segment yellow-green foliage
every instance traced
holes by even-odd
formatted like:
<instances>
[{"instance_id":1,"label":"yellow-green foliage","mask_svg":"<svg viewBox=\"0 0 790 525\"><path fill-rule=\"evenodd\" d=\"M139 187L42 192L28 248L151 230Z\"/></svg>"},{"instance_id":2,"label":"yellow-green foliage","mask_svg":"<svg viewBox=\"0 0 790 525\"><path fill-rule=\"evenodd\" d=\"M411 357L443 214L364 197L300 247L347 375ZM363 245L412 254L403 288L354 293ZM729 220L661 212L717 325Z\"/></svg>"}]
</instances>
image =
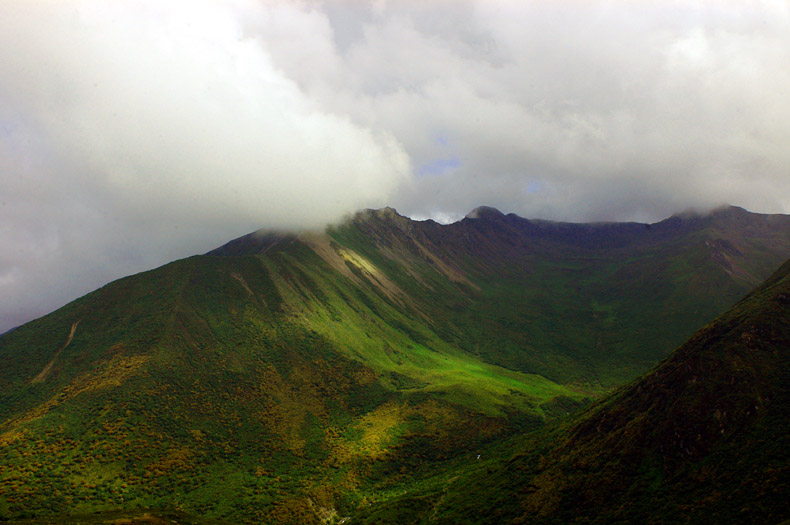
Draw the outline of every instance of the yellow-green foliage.
<instances>
[{"instance_id":1,"label":"yellow-green foliage","mask_svg":"<svg viewBox=\"0 0 790 525\"><path fill-rule=\"evenodd\" d=\"M148 360L148 356L122 356L115 356L100 364L97 369L79 376L54 396L45 402L14 418L8 420L0 424L0 430L9 429L11 433L19 426L40 418L59 405L87 392L119 386ZM0 434L0 439L4 439L2 434Z\"/></svg>"}]
</instances>

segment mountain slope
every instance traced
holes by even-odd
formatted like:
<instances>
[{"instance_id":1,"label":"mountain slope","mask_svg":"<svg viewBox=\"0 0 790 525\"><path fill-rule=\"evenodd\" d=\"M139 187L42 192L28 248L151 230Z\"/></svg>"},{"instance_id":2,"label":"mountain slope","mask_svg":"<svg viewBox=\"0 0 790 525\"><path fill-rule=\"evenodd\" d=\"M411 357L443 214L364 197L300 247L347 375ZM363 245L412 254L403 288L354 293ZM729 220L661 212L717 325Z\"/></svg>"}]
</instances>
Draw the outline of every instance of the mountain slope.
<instances>
[{"instance_id":1,"label":"mountain slope","mask_svg":"<svg viewBox=\"0 0 790 525\"><path fill-rule=\"evenodd\" d=\"M421 500L423 510L412 513L408 521L491 523L646 522L669 523L780 523L790 517L786 502L790 489L790 357L790 260L764 284L695 335L645 377L624 388L558 428L511 441L507 450L522 449L505 460L493 459L473 469L461 469L442 478L447 486L385 502L356 516L358 522L376 521L386 515L385 521L399 522L401 513L389 509L421 508L413 502Z\"/></svg>"},{"instance_id":2,"label":"mountain slope","mask_svg":"<svg viewBox=\"0 0 790 525\"><path fill-rule=\"evenodd\" d=\"M624 224L578 225L532 221L482 208L455 225L411 221L389 209L362 212L323 233L283 234L261 232L237 239L205 256L195 256L108 285L0 338L0 516L50 515L141 508L167 509L231 521L316 522L352 511L398 489L405 480L429 480L437 471L452 471L468 454L562 416L653 365L697 326L713 318L790 253L790 217L757 215L729 207L706 216L675 217L654 225Z\"/></svg>"},{"instance_id":3,"label":"mountain slope","mask_svg":"<svg viewBox=\"0 0 790 525\"><path fill-rule=\"evenodd\" d=\"M274 252L265 257L193 257L150 272L117 281L44 318L17 329L0 340L0 351L6 364L0 380L0 514L6 517L70 512L79 514L121 508L174 508L225 520L306 523L332 511L347 493L355 493L365 483L386 479L391 468L400 468L400 450L407 446L424 465L509 430L506 424L537 425L542 419L541 403L562 396L579 399L582 395L540 377L499 368L471 357L437 337L402 292L387 295L380 284L371 285L363 272L351 280L324 262L300 240L286 252Z\"/></svg>"},{"instance_id":4,"label":"mountain slope","mask_svg":"<svg viewBox=\"0 0 790 525\"><path fill-rule=\"evenodd\" d=\"M509 369L541 375L552 381L598 392L638 376L688 337L701 323L708 322L769 275L790 253L790 216L753 214L737 207L724 207L705 215L685 214L654 224L571 224L529 220L488 208L477 209L461 222L443 226L432 221L416 222L400 216L393 209L368 210L327 231L330 246L310 246L328 260L336 249L345 254L333 266L365 269L353 261L358 256L388 280L387 289L393 284L421 305L428 305L427 312L443 338L473 355ZM250 254L287 249L297 238L253 233L225 245L212 254Z\"/></svg>"}]
</instances>

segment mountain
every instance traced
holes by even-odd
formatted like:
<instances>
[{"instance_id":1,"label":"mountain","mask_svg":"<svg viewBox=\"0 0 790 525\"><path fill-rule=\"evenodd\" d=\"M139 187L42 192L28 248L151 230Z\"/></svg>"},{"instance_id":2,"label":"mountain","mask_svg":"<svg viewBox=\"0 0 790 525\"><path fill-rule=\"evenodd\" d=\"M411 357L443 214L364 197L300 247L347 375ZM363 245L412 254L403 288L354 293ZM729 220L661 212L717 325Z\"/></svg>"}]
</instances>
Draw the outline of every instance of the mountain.
<instances>
[{"instance_id":1,"label":"mountain","mask_svg":"<svg viewBox=\"0 0 790 525\"><path fill-rule=\"evenodd\" d=\"M574 224L529 220L483 207L452 225L412 221L389 209L363 211L320 233L255 232L210 252L116 281L0 338L0 517L60 516L145 508L230 521L327 522L392 499L406 482L416 489L465 463L469 450L497 450L570 413L648 370L698 328L726 309L790 256L790 216L754 214L729 206L704 215L685 214L654 224Z\"/></svg>"},{"instance_id":2,"label":"mountain","mask_svg":"<svg viewBox=\"0 0 790 525\"><path fill-rule=\"evenodd\" d=\"M345 224L327 231L331 244L361 256L422 305L428 304L431 318L451 328L444 337L467 352L509 369L539 374L555 382L597 390L608 388L640 374L678 345L702 323L712 319L769 275L790 253L790 216L753 214L736 207L724 207L704 215L686 213L655 224L575 224L530 220L481 206L458 223L442 226L432 221L414 222L389 209L362 212ZM234 240L211 254L242 255L282 250L299 239L284 235L274 247L276 235L261 232ZM332 252L318 249L325 257Z\"/></svg>"},{"instance_id":3,"label":"mountain","mask_svg":"<svg viewBox=\"0 0 790 525\"><path fill-rule=\"evenodd\" d=\"M790 346L790 260L767 281L723 315L704 327L649 373L569 421L509 442L506 454L501 447L482 452L494 458L481 462L467 457L467 466L454 468L427 489L412 490L360 512L356 521L463 523L785 523L790 516L786 503L790 488ZM413 509L407 518L401 510Z\"/></svg>"}]
</instances>

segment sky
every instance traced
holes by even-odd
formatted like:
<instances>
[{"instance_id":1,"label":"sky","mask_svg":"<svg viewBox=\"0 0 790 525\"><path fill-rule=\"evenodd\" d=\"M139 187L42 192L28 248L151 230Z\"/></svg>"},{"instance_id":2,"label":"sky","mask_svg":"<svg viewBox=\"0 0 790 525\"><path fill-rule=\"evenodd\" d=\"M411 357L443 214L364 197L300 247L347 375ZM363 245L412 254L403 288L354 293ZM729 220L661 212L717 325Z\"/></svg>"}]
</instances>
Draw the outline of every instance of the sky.
<instances>
[{"instance_id":1,"label":"sky","mask_svg":"<svg viewBox=\"0 0 790 525\"><path fill-rule=\"evenodd\" d=\"M703 209L727 203L766 213L790 213L790 7L786 1L553 0L533 1L357 0L353 1L197 0L0 0L0 332L39 316L114 279L210 249L258 228L318 229L360 208L392 206L408 217L452 222L481 204L526 217L570 221L657 221L687 208Z\"/></svg>"}]
</instances>

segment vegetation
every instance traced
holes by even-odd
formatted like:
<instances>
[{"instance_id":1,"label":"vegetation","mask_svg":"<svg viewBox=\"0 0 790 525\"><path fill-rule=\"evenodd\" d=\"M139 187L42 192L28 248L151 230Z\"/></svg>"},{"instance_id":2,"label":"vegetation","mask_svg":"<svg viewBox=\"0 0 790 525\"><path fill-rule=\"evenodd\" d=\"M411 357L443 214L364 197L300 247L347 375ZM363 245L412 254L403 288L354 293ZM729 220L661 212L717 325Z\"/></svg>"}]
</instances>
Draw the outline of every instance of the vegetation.
<instances>
[{"instance_id":1,"label":"vegetation","mask_svg":"<svg viewBox=\"0 0 790 525\"><path fill-rule=\"evenodd\" d=\"M621 433L636 452L629 471L655 490L643 504L649 510L662 495L694 494L686 485L664 483L668 476L718 478L722 466L667 470L659 438L661 410L648 410L650 401L631 402L635 385L569 419L572 413L649 369L699 326L711 320L790 254L790 221L731 209L703 218L670 219L656 225L562 225L487 213L451 226L412 222L387 209L363 212L320 235L251 234L209 253L116 281L0 339L0 519L43 519L65 522L91 519L297 523L429 521L458 523L537 516L568 521L563 509L596 509L599 500L627 502L646 497L637 483L619 499L595 487L631 482L617 470L625 460L600 452L616 442L597 437L598 417L616 426L644 412L644 427L625 426ZM717 323L722 341L738 315L763 317L759 292ZM749 437L756 462L780 449L763 446L756 429ZM779 363L767 360L749 372L770 382ZM738 406L720 408L728 426L742 428ZM718 384L735 376L713 376L705 402L719 398ZM704 459L732 451L719 444L704 449ZM707 363L725 371L749 359ZM761 479L779 479L786 470L761 471ZM605 516L621 519L632 517L611 509ZM660 511L669 519L681 512L675 507ZM758 331L750 341L770 344Z\"/></svg>"},{"instance_id":2,"label":"vegetation","mask_svg":"<svg viewBox=\"0 0 790 525\"><path fill-rule=\"evenodd\" d=\"M570 419L532 433L504 440L484 452L485 459L438 475L414 490L407 489L376 506L364 509L354 517L360 522L400 523L426 521L438 523L613 523L617 522L696 523L784 523L790 515L785 502L790 490L790 417L786 411L790 398L790 260L774 276L721 317L703 328L658 366L655 370Z\"/></svg>"}]
</instances>

